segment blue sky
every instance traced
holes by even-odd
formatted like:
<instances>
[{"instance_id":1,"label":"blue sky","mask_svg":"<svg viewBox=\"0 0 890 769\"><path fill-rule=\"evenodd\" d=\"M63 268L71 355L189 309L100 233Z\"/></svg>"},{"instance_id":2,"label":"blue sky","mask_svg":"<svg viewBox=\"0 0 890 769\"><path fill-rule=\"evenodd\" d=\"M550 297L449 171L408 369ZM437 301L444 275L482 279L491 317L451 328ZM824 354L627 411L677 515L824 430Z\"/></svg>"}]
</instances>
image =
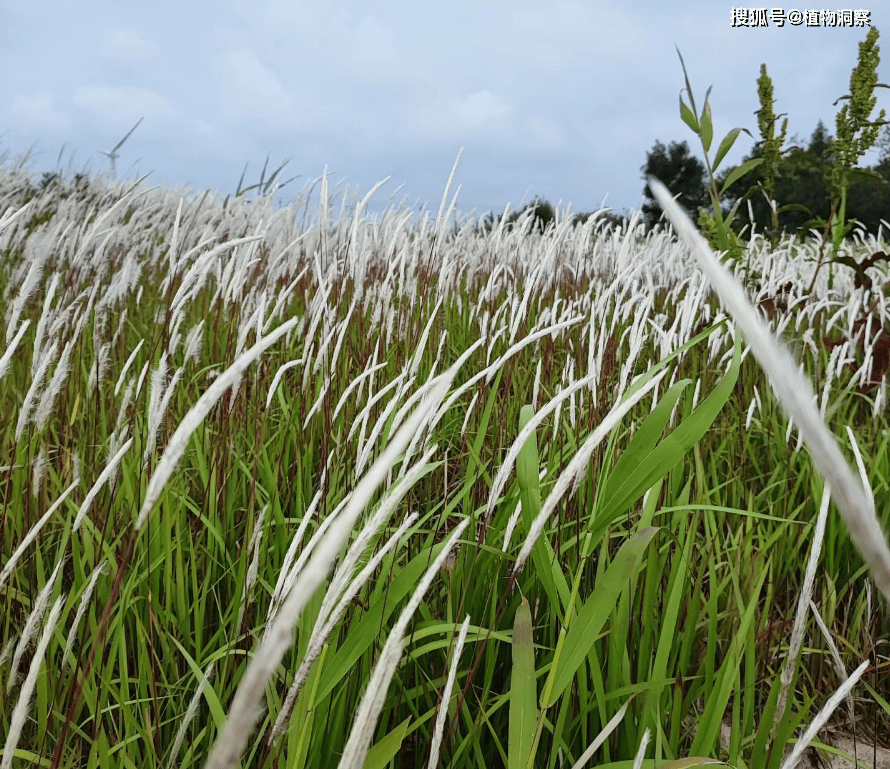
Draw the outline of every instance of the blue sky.
<instances>
[{"instance_id":1,"label":"blue sky","mask_svg":"<svg viewBox=\"0 0 890 769\"><path fill-rule=\"evenodd\" d=\"M64 144L63 168L98 173L110 165L105 155L141 118L145 119L119 151L117 175L128 179L152 171L146 183L233 193L246 163L245 185L257 183L267 154L271 170L290 158L280 178L300 177L282 189L277 199L286 201L329 167L331 184L364 194L379 180L392 176L368 207L379 213L393 196L415 210L425 203L435 214L458 150L465 148L451 194L460 183L459 211L516 208L536 195L589 212L605 204L617 211L639 208L644 183L639 172L655 142L687 141L700 159L699 141L679 119L678 100L684 78L674 45L683 53L699 109L709 85L717 139L737 125L758 136L756 79L764 62L774 82L777 112L789 113L789 133L806 142L820 118L834 135L835 100L849 91L849 77L868 27L826 29L806 26L732 28L731 5L711 2L658 3L554 2L447 2L443 3L268 0L124 4L93 0L81 7L55 2L5 4L0 34L0 149L16 155L36 143L33 175L56 168ZM743 133L725 163L738 163L754 142ZM890 82L889 48L883 39L879 81ZM881 31L887 13L876 3L869 21ZM878 108L890 106L890 90L877 89ZM873 149L862 162L874 163L879 153Z\"/></svg>"}]
</instances>

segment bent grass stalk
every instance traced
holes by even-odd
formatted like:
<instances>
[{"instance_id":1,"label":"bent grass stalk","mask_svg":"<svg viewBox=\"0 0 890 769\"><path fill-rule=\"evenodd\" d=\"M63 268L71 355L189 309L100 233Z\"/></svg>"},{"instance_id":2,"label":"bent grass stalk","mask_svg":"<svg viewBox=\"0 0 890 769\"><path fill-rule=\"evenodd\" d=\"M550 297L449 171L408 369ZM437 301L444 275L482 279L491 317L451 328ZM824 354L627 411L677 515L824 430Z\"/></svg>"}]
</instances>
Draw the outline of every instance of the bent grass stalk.
<instances>
[{"instance_id":1,"label":"bent grass stalk","mask_svg":"<svg viewBox=\"0 0 890 769\"><path fill-rule=\"evenodd\" d=\"M614 407L579 449L567 467L560 476L538 515L534 518L527 537L512 569L513 578L521 571L544 527L548 519L565 493L576 480L578 475L585 469L594 450L619 422L630 409L660 382L667 372L663 371L656 375Z\"/></svg>"},{"instance_id":2,"label":"bent grass stalk","mask_svg":"<svg viewBox=\"0 0 890 769\"><path fill-rule=\"evenodd\" d=\"M773 740L783 719L787 702L788 691L792 681L800 652L804 634L807 609L811 599L819 556L821 551L830 499L830 488L827 483L824 488L803 584L799 598L792 629L788 652L781 673L781 686L771 736Z\"/></svg>"},{"instance_id":3,"label":"bent grass stalk","mask_svg":"<svg viewBox=\"0 0 890 769\"><path fill-rule=\"evenodd\" d=\"M430 586L452 550L471 521L466 518L458 524L445 542L440 552L421 579L415 591L392 630L371 676L357 713L348 741L339 765L339 769L360 769L367 754L376 721L384 702L388 686L403 651L408 624Z\"/></svg>"},{"instance_id":4,"label":"bent grass stalk","mask_svg":"<svg viewBox=\"0 0 890 769\"><path fill-rule=\"evenodd\" d=\"M11 691L22 656L27 648L32 637L36 633L44 614L55 586L56 579L63 564L63 560L59 560L47 582L34 601L33 607L27 619L14 653L7 685L7 692Z\"/></svg>"},{"instance_id":5,"label":"bent grass stalk","mask_svg":"<svg viewBox=\"0 0 890 769\"><path fill-rule=\"evenodd\" d=\"M830 485L839 510L879 589L890 603L890 551L875 512L873 499L866 493L841 453L836 441L823 421L814 403L815 395L808 379L803 376L787 349L776 339L748 300L740 283L719 261L664 185L650 177L649 185L675 230L697 258L699 265L718 294L722 303L741 329L754 355L764 370L782 405L798 427L801 435L809 447L816 467Z\"/></svg>"},{"instance_id":6,"label":"bent grass stalk","mask_svg":"<svg viewBox=\"0 0 890 769\"><path fill-rule=\"evenodd\" d=\"M439 755L451 694L457 675L457 669L468 631L471 617L467 615L462 623L460 631L452 653L452 659L449 669L448 677L440 701L440 706L438 710L427 765L428 769L437 769L439 761Z\"/></svg>"},{"instance_id":7,"label":"bent grass stalk","mask_svg":"<svg viewBox=\"0 0 890 769\"><path fill-rule=\"evenodd\" d=\"M30 323L30 319L26 319L19 327L18 331L13 335L11 340L8 344L8 346L2 357L0 357L0 379L3 379L8 370L12 356L22 338Z\"/></svg>"},{"instance_id":8,"label":"bent grass stalk","mask_svg":"<svg viewBox=\"0 0 890 769\"><path fill-rule=\"evenodd\" d=\"M840 703L849 693L864 673L870 664L866 659L843 683L827 702L801 737L797 741L791 753L782 765L782 769L795 769L804 751L822 728Z\"/></svg>"},{"instance_id":9,"label":"bent grass stalk","mask_svg":"<svg viewBox=\"0 0 890 769\"><path fill-rule=\"evenodd\" d=\"M292 642L292 627L307 602L329 572L339 550L374 491L379 486L416 431L445 394L456 373L455 366L440 376L426 399L408 419L351 494L347 505L330 527L328 534L317 546L311 558L284 601L270 630L251 660L233 699L225 724L208 758L205 769L226 769L236 765L255 726L263 690Z\"/></svg>"},{"instance_id":10,"label":"bent grass stalk","mask_svg":"<svg viewBox=\"0 0 890 769\"><path fill-rule=\"evenodd\" d=\"M412 513L402 523L396 531L359 572L342 593L337 604L328 612L320 611L303 659L287 694L268 740L269 745L282 733L290 716L295 699L299 694L309 674L311 668L321 652L324 644L360 588L369 582L375 570L383 559L401 540L410 526L414 524L418 517L417 513Z\"/></svg>"},{"instance_id":11,"label":"bent grass stalk","mask_svg":"<svg viewBox=\"0 0 890 769\"><path fill-rule=\"evenodd\" d=\"M382 500L378 508L361 530L332 577L299 669L296 674L269 739L269 744L281 733L288 718L295 699L306 680L312 664L349 604L357 594L360 588L368 582L377 566L389 550L395 547L409 527L416 521L417 513L412 514L405 519L396 532L374 555L356 576L352 576L360 557L365 553L373 537L381 528L402 499L428 467L427 463L438 448L434 445L401 480L398 486Z\"/></svg>"},{"instance_id":12,"label":"bent grass stalk","mask_svg":"<svg viewBox=\"0 0 890 769\"><path fill-rule=\"evenodd\" d=\"M299 322L299 318L293 318L283 324L244 353L222 374L217 377L186 415L172 436L153 474L134 527L137 532L141 530L149 514L160 496L162 490L186 448L190 437L224 393L241 375L250 364Z\"/></svg>"},{"instance_id":13,"label":"bent grass stalk","mask_svg":"<svg viewBox=\"0 0 890 769\"><path fill-rule=\"evenodd\" d=\"M741 328L755 356L766 373L780 403L797 425L801 436L810 449L813 461L827 483L804 587L799 604L789 657L782 675L780 698L782 707L777 713L775 727L781 719L785 698L791 677L790 670L797 652L803 608L810 599L808 594L818 553L830 489L837 489L835 502L879 589L890 603L890 551L876 514L870 490L855 475L841 453L836 440L827 428L815 403L815 395L808 379L803 376L787 349L774 337L748 300L740 283L719 261L664 185L651 177L647 183L676 231L697 258L699 265L718 294L722 303ZM782 769L794 769L803 751L868 667L867 659L844 681L797 743ZM857 462L864 478L864 467L856 449Z\"/></svg>"},{"instance_id":14,"label":"bent grass stalk","mask_svg":"<svg viewBox=\"0 0 890 769\"><path fill-rule=\"evenodd\" d=\"M29 531L4 565L0 573L0 588L1 590L12 573L15 566L29 545L36 539L42 528L54 513L62 504L78 484L75 482L70 485L59 497L47 511Z\"/></svg>"}]
</instances>

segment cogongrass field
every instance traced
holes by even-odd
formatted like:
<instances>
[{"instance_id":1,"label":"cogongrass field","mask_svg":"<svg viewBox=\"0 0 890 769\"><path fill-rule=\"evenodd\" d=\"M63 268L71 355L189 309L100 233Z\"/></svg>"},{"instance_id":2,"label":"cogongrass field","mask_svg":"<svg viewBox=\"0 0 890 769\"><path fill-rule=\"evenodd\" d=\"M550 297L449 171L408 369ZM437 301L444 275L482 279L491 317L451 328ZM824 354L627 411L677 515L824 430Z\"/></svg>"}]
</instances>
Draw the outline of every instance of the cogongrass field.
<instances>
[{"instance_id":1,"label":"cogongrass field","mask_svg":"<svg viewBox=\"0 0 890 769\"><path fill-rule=\"evenodd\" d=\"M272 196L221 200L133 183L51 184L35 196L23 166L5 162L0 179L0 282L5 306L0 347L0 590L4 608L0 637L1 767L681 767L683 757L709 757L739 767L778 767L820 714L870 745L890 734L886 544L882 532L890 512L890 444L886 403L887 263L869 268L873 286L854 288L852 269L821 270L809 294L819 237L774 245L754 236L747 254L764 278L749 288L764 324L789 344L816 396L794 381L795 366L772 362L799 411L791 422L763 372L773 350L722 304L689 245L665 225L644 236L638 225L610 229L599 216L534 232L530 216L486 236L452 219L451 174L439 214L412 225L410 211L389 208L380 221L361 218L366 199L347 211L320 179L320 209L272 211ZM842 248L849 255L869 254L887 246L860 233ZM822 444L803 428L820 412L836 441Z\"/></svg>"}]
</instances>

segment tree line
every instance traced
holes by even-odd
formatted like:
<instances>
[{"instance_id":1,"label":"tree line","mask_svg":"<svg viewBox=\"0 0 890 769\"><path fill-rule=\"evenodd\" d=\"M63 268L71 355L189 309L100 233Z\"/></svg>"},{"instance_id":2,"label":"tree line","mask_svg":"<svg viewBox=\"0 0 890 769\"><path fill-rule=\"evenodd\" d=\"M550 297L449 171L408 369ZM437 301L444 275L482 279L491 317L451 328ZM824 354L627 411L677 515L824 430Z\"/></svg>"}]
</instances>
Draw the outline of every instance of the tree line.
<instances>
[{"instance_id":1,"label":"tree line","mask_svg":"<svg viewBox=\"0 0 890 769\"><path fill-rule=\"evenodd\" d=\"M779 204L796 203L809 210L809 214L802 210L785 211L780 216L780 233L771 229L771 211L765 196L756 189L765 182L761 165L729 187L720 202L725 216L739 198L743 198L732 226L737 235L746 225L750 234L752 212L755 230L763 235L800 234L802 225L819 216L827 221L831 212L829 181L834 159L830 148L834 139L820 119L807 144L802 147L799 137L791 137L791 147L784 151L779 161L779 174L775 182L773 197ZM707 173L704 163L694 155L686 141L664 144L657 140L641 169L643 180L650 175L660 180L678 197L678 201L695 222L699 206L710 212L712 207L707 190ZM882 151L875 166L855 169L855 176L847 195L847 217L860 223L868 233L876 235L882 219L890 223L890 127L886 127L876 145ZM520 216L532 208L535 227L543 229L556 218L556 210L545 198L537 197L521 209L508 215L505 226L510 229ZM662 211L645 185L641 223L649 230L660 220ZM478 230L488 232L500 225L501 216L489 212L479 221ZM629 216L609 212L604 216L612 225L626 225ZM716 176L719 188L737 166L729 166ZM762 156L762 148L758 143L740 164ZM573 214L575 223L584 223L594 212Z\"/></svg>"}]
</instances>

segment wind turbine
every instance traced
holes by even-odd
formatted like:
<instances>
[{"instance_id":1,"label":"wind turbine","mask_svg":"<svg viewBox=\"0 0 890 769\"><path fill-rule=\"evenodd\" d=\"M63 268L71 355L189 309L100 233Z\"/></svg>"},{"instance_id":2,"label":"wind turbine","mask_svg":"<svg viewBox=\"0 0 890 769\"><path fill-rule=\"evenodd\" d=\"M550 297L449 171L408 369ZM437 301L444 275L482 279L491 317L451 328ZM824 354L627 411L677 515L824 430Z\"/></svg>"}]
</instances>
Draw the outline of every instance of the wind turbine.
<instances>
[{"instance_id":1,"label":"wind turbine","mask_svg":"<svg viewBox=\"0 0 890 769\"><path fill-rule=\"evenodd\" d=\"M100 153L105 155L110 159L112 172L116 176L116 169L115 160L120 156L117 152L138 126L144 118L141 118L134 126L114 148L108 153L103 151L99 151Z\"/></svg>"}]
</instances>

